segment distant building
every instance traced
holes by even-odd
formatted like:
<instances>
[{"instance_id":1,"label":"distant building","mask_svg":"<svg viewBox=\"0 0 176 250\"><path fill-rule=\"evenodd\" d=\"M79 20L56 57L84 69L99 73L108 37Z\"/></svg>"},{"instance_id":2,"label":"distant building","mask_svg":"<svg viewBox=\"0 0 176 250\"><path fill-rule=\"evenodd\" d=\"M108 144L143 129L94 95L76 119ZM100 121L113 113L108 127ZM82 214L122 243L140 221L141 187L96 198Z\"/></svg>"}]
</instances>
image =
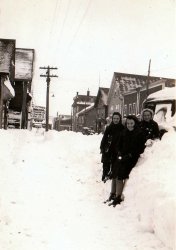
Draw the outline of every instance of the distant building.
<instances>
[{"instance_id":1,"label":"distant building","mask_svg":"<svg viewBox=\"0 0 176 250\"><path fill-rule=\"evenodd\" d=\"M69 132L71 129L71 115L59 115L59 116L54 118L54 123L53 128L58 131L68 130Z\"/></svg>"},{"instance_id":2,"label":"distant building","mask_svg":"<svg viewBox=\"0 0 176 250\"><path fill-rule=\"evenodd\" d=\"M105 130L104 129L104 128L107 122L106 120L108 116L108 107L107 102L108 98L109 88L107 88L99 87L99 88L95 102L95 103L94 107L96 111L96 127L95 131L99 133Z\"/></svg>"},{"instance_id":3,"label":"distant building","mask_svg":"<svg viewBox=\"0 0 176 250\"><path fill-rule=\"evenodd\" d=\"M82 110L76 114L77 118L77 132L82 132L83 130L83 128L88 128L92 130L96 131L96 109L94 107L94 103L91 104L91 105Z\"/></svg>"},{"instance_id":4,"label":"distant building","mask_svg":"<svg viewBox=\"0 0 176 250\"><path fill-rule=\"evenodd\" d=\"M111 117L113 113L113 112L117 111L121 113L123 117L126 117L126 115L131 114L137 115L141 113L142 105L142 104L148 95L164 88L165 87L170 87L175 86L175 79L164 78L160 77L155 77L151 76L148 78L147 76L114 72L108 96L108 116Z\"/></svg>"},{"instance_id":5,"label":"distant building","mask_svg":"<svg viewBox=\"0 0 176 250\"><path fill-rule=\"evenodd\" d=\"M34 122L41 122L45 120L46 112L46 108L43 106L35 106L37 105L33 106L32 113L32 115L31 113Z\"/></svg>"},{"instance_id":6,"label":"distant building","mask_svg":"<svg viewBox=\"0 0 176 250\"><path fill-rule=\"evenodd\" d=\"M76 114L80 112L82 110L94 103L95 101L96 96L92 96L91 97L90 92L88 89L87 94L88 95L79 95L78 91L76 95L73 99L74 103L73 101L72 108L72 130L77 132L78 130L78 125L77 116Z\"/></svg>"},{"instance_id":7,"label":"distant building","mask_svg":"<svg viewBox=\"0 0 176 250\"><path fill-rule=\"evenodd\" d=\"M45 122L46 116L46 108L43 106L41 106L33 105L31 112L31 126L34 127L45 127L46 121Z\"/></svg>"}]
</instances>

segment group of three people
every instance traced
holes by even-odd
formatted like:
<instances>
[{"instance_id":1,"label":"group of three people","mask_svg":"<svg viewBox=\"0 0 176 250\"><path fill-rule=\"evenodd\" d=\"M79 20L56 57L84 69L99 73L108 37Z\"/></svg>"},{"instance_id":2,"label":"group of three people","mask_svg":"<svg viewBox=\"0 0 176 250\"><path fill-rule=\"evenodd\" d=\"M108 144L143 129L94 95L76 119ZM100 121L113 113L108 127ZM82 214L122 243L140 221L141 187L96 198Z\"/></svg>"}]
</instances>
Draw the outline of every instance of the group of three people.
<instances>
[{"instance_id":1,"label":"group of three people","mask_svg":"<svg viewBox=\"0 0 176 250\"><path fill-rule=\"evenodd\" d=\"M141 116L141 121L139 121L137 117L133 115L128 115L126 118L125 125L122 124L122 118L120 112L114 112L112 116L112 121L109 126L106 127L100 146L100 150L102 154L103 172L102 177L102 181L106 181L107 178L112 179L110 196L107 201L113 201L109 204L115 206L121 203L122 199L122 194L126 181L129 177L130 172L136 164L140 156L144 152L146 140L150 139L153 140L159 137L159 128L157 123L153 119L153 111L149 109L144 109Z\"/></svg>"}]
</instances>

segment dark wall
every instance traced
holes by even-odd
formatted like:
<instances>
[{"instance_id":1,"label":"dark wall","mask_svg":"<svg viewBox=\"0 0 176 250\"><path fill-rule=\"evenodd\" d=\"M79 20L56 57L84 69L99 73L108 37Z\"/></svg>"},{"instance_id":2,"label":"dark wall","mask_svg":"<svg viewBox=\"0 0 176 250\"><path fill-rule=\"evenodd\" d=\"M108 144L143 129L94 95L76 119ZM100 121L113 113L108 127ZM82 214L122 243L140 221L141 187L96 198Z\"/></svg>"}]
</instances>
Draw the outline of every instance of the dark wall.
<instances>
[{"instance_id":1,"label":"dark wall","mask_svg":"<svg viewBox=\"0 0 176 250\"><path fill-rule=\"evenodd\" d=\"M23 94L23 86L22 82L16 82L14 86L13 86L15 93L15 97L11 99L9 106L9 110L10 109L21 112L22 108Z\"/></svg>"}]
</instances>

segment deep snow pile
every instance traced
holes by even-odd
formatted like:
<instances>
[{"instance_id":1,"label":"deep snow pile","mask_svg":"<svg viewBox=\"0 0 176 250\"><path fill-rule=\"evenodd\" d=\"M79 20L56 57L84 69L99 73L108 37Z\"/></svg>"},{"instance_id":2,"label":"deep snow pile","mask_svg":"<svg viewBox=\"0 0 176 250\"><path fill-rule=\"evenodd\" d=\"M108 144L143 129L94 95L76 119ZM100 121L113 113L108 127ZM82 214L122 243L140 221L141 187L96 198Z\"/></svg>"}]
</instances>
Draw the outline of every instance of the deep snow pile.
<instances>
[{"instance_id":1,"label":"deep snow pile","mask_svg":"<svg viewBox=\"0 0 176 250\"><path fill-rule=\"evenodd\" d=\"M99 249L104 250L133 250L140 249L144 250L157 249L167 250L175 248L175 217L176 195L174 186L175 180L175 162L176 158L175 151L176 137L175 132L172 131L164 135L162 141L155 142L152 147L146 149L137 166L133 170L124 192L125 200L121 205L114 208L108 207L102 202L110 193L110 181L105 184L101 182L101 168L99 146L102 135L85 136L79 133L50 131L44 134L32 131L12 130L0 130L1 141L0 170L0 230L1 234L0 249L5 250L49 250L62 249L75 250L88 249L95 250Z\"/></svg>"},{"instance_id":2,"label":"deep snow pile","mask_svg":"<svg viewBox=\"0 0 176 250\"><path fill-rule=\"evenodd\" d=\"M137 212L139 221L141 226L145 231L154 232L159 239L165 243L165 245L171 247L172 249L176 249L176 191L175 187L176 169L175 163L176 161L176 135L175 131L171 131L163 136L162 141L156 141L151 148L146 148L146 149L138 164L136 168L134 168L129 179L126 191L126 202L127 206L133 204Z\"/></svg>"}]
</instances>

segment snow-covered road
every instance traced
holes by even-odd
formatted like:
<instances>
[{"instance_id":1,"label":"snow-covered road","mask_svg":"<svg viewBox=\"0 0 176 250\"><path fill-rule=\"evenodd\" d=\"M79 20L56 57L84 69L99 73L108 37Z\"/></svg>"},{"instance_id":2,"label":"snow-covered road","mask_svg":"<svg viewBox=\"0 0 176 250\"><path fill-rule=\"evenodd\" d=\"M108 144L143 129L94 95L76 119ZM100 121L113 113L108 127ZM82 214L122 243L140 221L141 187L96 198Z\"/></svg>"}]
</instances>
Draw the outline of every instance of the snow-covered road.
<instances>
[{"instance_id":1,"label":"snow-covered road","mask_svg":"<svg viewBox=\"0 0 176 250\"><path fill-rule=\"evenodd\" d=\"M133 196L136 189L135 184L135 178L138 178L139 173L134 173L131 178L125 192L125 201L120 205L114 208L102 203L106 199L110 191L110 181L105 184L100 181L101 177L101 167L99 149L99 145L102 135L86 136L78 133L50 131L43 135L39 133L19 130L7 131L0 131L1 139L1 154L0 158L1 162L0 191L0 250L54 250L58 249L69 250L116 250L114 249L123 250L169 250L172 242L165 243L161 241L155 231L146 225L140 223L141 219L140 210L137 209ZM141 158L141 164L145 164L145 158ZM147 197L147 189L143 196ZM166 235L170 229L166 228ZM172 206L168 212L172 211L173 205Z\"/></svg>"}]
</instances>

